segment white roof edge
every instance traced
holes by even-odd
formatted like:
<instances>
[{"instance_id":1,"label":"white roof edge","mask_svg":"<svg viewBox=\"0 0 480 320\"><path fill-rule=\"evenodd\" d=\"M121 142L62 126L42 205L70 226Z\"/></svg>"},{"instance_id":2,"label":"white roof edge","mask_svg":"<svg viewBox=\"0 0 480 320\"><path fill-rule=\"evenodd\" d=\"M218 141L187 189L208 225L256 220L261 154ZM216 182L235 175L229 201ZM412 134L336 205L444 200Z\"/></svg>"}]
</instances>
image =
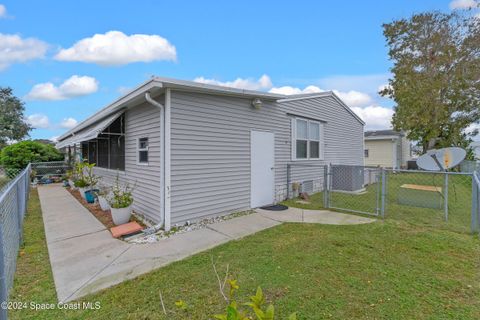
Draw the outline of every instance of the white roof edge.
<instances>
[{"instance_id":1,"label":"white roof edge","mask_svg":"<svg viewBox=\"0 0 480 320\"><path fill-rule=\"evenodd\" d=\"M383 136L376 136L364 137L365 140L383 140L394 139L398 139L402 137L398 135L385 135Z\"/></svg>"},{"instance_id":2,"label":"white roof edge","mask_svg":"<svg viewBox=\"0 0 480 320\"><path fill-rule=\"evenodd\" d=\"M361 123L363 125L365 125L365 123L351 108L332 91L326 91L322 92L309 94L296 95L290 98L286 98L278 100L279 103L295 101L302 100L318 98L330 96L334 98L338 102L351 114L353 115L355 119Z\"/></svg>"},{"instance_id":3,"label":"white roof edge","mask_svg":"<svg viewBox=\"0 0 480 320\"><path fill-rule=\"evenodd\" d=\"M329 96L334 92L330 91L324 91L322 92L313 93L299 94L289 95L286 97L280 100L277 101L279 102L286 102L300 100L316 98L320 97Z\"/></svg>"},{"instance_id":4,"label":"white roof edge","mask_svg":"<svg viewBox=\"0 0 480 320\"><path fill-rule=\"evenodd\" d=\"M272 93L253 90L241 89L223 86L217 85L208 84L187 80L182 80L170 78L162 77L154 77L155 80L162 83L164 87L177 88L192 89L196 89L222 93L244 95L249 95L259 97L268 98L274 100L276 100L287 97L285 95L281 94Z\"/></svg>"},{"instance_id":5,"label":"white roof edge","mask_svg":"<svg viewBox=\"0 0 480 320\"><path fill-rule=\"evenodd\" d=\"M121 108L123 104L127 103L128 101L142 93L146 92L151 89L155 87L162 87L161 83L155 83L155 79L150 79L116 100L110 104L104 107L86 119L81 122L76 126L60 136L58 139L59 142L65 139L75 133L96 122L116 111L117 109Z\"/></svg>"},{"instance_id":6,"label":"white roof edge","mask_svg":"<svg viewBox=\"0 0 480 320\"><path fill-rule=\"evenodd\" d=\"M244 95L273 100L277 100L285 97L285 95L251 90L240 89L216 85L212 85L185 80L180 80L162 77L152 77L129 92L98 111L86 119L81 122L76 126L60 136L58 139L59 142L90 125L100 120L115 111L130 100L156 87L157 88L167 87L188 90L196 90L215 93L234 95Z\"/></svg>"}]
</instances>

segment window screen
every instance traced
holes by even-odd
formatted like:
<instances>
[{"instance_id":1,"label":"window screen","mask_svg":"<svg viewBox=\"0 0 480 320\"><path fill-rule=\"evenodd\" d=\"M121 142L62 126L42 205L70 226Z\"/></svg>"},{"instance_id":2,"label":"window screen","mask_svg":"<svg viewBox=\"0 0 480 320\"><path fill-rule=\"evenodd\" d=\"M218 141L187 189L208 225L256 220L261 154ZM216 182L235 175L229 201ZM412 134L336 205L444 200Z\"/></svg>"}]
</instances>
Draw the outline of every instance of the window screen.
<instances>
[{"instance_id":1,"label":"window screen","mask_svg":"<svg viewBox=\"0 0 480 320\"><path fill-rule=\"evenodd\" d=\"M320 153L321 130L320 123L312 120L302 119L295 119L295 138L294 136L295 144L295 159L320 159Z\"/></svg>"},{"instance_id":2,"label":"window screen","mask_svg":"<svg viewBox=\"0 0 480 320\"><path fill-rule=\"evenodd\" d=\"M138 141L138 162L141 163L148 163L148 151L149 143L148 138L140 138Z\"/></svg>"}]
</instances>

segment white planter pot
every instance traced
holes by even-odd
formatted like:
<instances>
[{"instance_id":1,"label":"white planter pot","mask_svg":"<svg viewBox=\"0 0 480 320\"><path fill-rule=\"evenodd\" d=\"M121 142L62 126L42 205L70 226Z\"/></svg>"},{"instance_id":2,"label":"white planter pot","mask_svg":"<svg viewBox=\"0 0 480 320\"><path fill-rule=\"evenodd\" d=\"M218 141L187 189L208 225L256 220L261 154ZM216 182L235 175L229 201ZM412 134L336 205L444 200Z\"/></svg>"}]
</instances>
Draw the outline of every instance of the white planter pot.
<instances>
[{"instance_id":1,"label":"white planter pot","mask_svg":"<svg viewBox=\"0 0 480 320\"><path fill-rule=\"evenodd\" d=\"M110 208L110 207L106 198L102 196L98 196L98 201L100 206L103 211L109 210Z\"/></svg>"},{"instance_id":2,"label":"white planter pot","mask_svg":"<svg viewBox=\"0 0 480 320\"><path fill-rule=\"evenodd\" d=\"M84 199L86 199L85 192L86 190L87 192L87 188L83 188L79 187L78 189L81 195Z\"/></svg>"},{"instance_id":3,"label":"white planter pot","mask_svg":"<svg viewBox=\"0 0 480 320\"><path fill-rule=\"evenodd\" d=\"M112 219L115 225L118 225L128 223L130 219L132 211L131 206L124 208L111 208Z\"/></svg>"}]
</instances>

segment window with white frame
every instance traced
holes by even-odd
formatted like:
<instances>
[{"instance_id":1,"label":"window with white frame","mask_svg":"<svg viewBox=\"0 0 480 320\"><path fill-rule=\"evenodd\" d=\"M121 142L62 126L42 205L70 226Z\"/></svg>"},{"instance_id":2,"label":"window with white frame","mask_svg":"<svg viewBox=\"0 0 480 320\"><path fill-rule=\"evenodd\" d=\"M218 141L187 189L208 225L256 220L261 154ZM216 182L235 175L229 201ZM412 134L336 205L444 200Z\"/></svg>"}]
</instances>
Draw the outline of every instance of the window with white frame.
<instances>
[{"instance_id":1,"label":"window with white frame","mask_svg":"<svg viewBox=\"0 0 480 320\"><path fill-rule=\"evenodd\" d=\"M293 159L295 160L322 159L321 141L322 137L321 138L322 125L321 123L313 120L309 120L300 118L292 119L293 128L294 126L293 135L293 141L292 141L294 150L292 154Z\"/></svg>"},{"instance_id":2,"label":"window with white frame","mask_svg":"<svg viewBox=\"0 0 480 320\"><path fill-rule=\"evenodd\" d=\"M144 164L148 164L148 152L149 142L147 137L143 137L145 138L139 138L138 143L138 162Z\"/></svg>"}]
</instances>

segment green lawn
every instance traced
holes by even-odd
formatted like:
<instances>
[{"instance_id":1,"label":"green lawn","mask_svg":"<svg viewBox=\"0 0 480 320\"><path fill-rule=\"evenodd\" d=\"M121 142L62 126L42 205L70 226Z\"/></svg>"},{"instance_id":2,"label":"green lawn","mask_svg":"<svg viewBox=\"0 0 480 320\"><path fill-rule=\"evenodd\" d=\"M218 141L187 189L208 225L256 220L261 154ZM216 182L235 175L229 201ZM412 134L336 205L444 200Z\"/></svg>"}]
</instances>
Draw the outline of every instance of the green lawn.
<instances>
[{"instance_id":1,"label":"green lawn","mask_svg":"<svg viewBox=\"0 0 480 320\"><path fill-rule=\"evenodd\" d=\"M210 315L220 312L224 306L211 264L211 256L218 260L217 266L221 273L227 264L240 285L239 300L245 302L248 295L252 295L259 284L263 288L268 300L274 302L279 319L286 319L287 315L296 310L299 319L480 319L480 241L474 236L420 223L415 219L409 220L410 214L401 219L388 219L371 224L354 226L337 226L305 224L285 224L237 241L231 242L85 298L81 301L100 301L101 309L94 311L38 311L26 310L10 312L11 319L213 319ZM30 301L55 303L55 291L49 264L37 194L34 190L29 205L29 210L25 223L25 248L19 258L14 290L11 296L11 301ZM188 305L188 314L175 309L174 302L182 298ZM161 289L169 314L163 317L159 296Z\"/></svg>"}]
</instances>

